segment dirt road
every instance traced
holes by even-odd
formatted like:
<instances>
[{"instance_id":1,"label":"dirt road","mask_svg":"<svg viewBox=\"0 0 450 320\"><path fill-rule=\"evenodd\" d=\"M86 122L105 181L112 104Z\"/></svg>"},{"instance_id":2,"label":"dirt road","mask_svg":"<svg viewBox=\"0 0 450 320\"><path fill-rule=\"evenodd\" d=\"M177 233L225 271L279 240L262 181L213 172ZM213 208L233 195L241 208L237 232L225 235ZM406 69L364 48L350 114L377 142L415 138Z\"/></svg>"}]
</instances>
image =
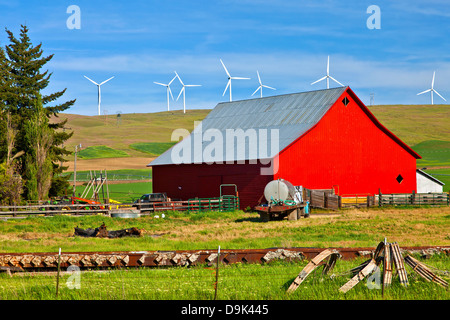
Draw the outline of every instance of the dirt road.
<instances>
[{"instance_id":1,"label":"dirt road","mask_svg":"<svg viewBox=\"0 0 450 320\"><path fill-rule=\"evenodd\" d=\"M85 160L77 159L77 171L102 170L108 170L131 169L151 169L146 166L155 158L147 157L125 157L123 158L115 158L93 159ZM74 170L74 161L70 161L65 164L70 168L66 170L70 172Z\"/></svg>"}]
</instances>

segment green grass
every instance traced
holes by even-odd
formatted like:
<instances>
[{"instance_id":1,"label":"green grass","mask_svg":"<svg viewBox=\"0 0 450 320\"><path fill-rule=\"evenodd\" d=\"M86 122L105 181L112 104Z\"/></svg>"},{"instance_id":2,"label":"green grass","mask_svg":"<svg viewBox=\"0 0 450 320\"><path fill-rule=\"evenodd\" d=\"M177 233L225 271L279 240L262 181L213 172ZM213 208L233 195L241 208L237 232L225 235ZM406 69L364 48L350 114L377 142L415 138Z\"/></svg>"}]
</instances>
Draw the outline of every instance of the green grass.
<instances>
[{"instance_id":1,"label":"green grass","mask_svg":"<svg viewBox=\"0 0 450 320\"><path fill-rule=\"evenodd\" d=\"M195 121L202 121L211 110L194 110L190 109L185 113L181 110L152 113L136 113L121 114L120 122L117 121L117 115L97 116L87 116L71 114L59 114L61 120L68 119L67 126L70 126L74 133L72 137L67 141L66 146L68 150L73 151L76 145L80 143L91 146L104 146L127 153L130 157L137 157L148 156L148 153L131 148L130 145L141 143L149 143L153 142L170 143L172 134L175 129L182 128L186 129L190 131L194 128ZM69 159L73 160L73 155Z\"/></svg>"},{"instance_id":2,"label":"green grass","mask_svg":"<svg viewBox=\"0 0 450 320\"><path fill-rule=\"evenodd\" d=\"M449 192L450 190L450 168L445 168L447 169L436 169L426 170L425 172L433 176L437 179L446 184L443 186L444 192Z\"/></svg>"},{"instance_id":3,"label":"green grass","mask_svg":"<svg viewBox=\"0 0 450 320\"><path fill-rule=\"evenodd\" d=\"M104 145L99 145L101 146L91 146L84 149L83 149L77 153L77 156L82 159L90 159L107 158L126 157L130 156L125 152L120 150L116 150Z\"/></svg>"},{"instance_id":4,"label":"green grass","mask_svg":"<svg viewBox=\"0 0 450 320\"><path fill-rule=\"evenodd\" d=\"M320 267L307 277L305 281L291 294L287 294L286 290L308 261L289 262L277 261L266 264L237 264L226 266L220 265L217 298L221 300L366 300L450 300L450 292L436 284L427 282L407 267L410 285L406 288L400 285L398 278L394 275L392 285L384 291L384 298L380 289L369 289L366 278L345 294L339 292L339 288L347 282L351 277L348 271L362 263L361 259L347 261L339 260L328 276L322 277ZM204 265L187 268L183 267L147 269L136 269L114 270L100 273L82 272L79 277L68 274L61 275L58 299L63 300L213 300L215 293L215 269ZM0 295L1 299L26 300L54 300L56 295L56 286L55 275L27 275L20 277L10 277L5 274L0 274ZM444 270L450 269L450 258L443 256L424 261L428 265ZM79 285L78 289L71 287L76 279Z\"/></svg>"},{"instance_id":5,"label":"green grass","mask_svg":"<svg viewBox=\"0 0 450 320\"><path fill-rule=\"evenodd\" d=\"M266 223L260 223L258 213L240 211L232 212L165 212L165 219L155 219L152 214L133 219L119 219L100 215L77 217L73 216L31 217L23 219L10 219L0 222L0 252L52 252L62 247L65 252L88 251L128 251L151 250L196 250L221 247L227 249L286 247L337 247L341 246L374 247L386 237L391 242L397 241L402 246L448 245L450 238L450 207L439 208L393 209L348 210L330 217L315 217L293 221L273 221ZM86 238L73 237L74 227L96 228L104 222L109 230L115 230L134 227L145 230L142 237L114 239ZM164 236L154 237L155 233Z\"/></svg>"},{"instance_id":6,"label":"green grass","mask_svg":"<svg viewBox=\"0 0 450 320\"><path fill-rule=\"evenodd\" d=\"M422 159L417 160L417 167L423 167L450 166L450 141L432 140L427 140L429 141L424 141L412 147L412 149L422 156Z\"/></svg>"},{"instance_id":7,"label":"green grass","mask_svg":"<svg viewBox=\"0 0 450 320\"><path fill-rule=\"evenodd\" d=\"M380 122L403 141L410 146L416 145L424 141L433 140L450 141L450 105L378 105L369 107L370 110Z\"/></svg>"},{"instance_id":8,"label":"green grass","mask_svg":"<svg viewBox=\"0 0 450 320\"><path fill-rule=\"evenodd\" d=\"M149 142L147 143L144 142L140 143L135 143L130 145L131 148L136 150L150 154L152 156L159 156L174 145L177 143L175 142L170 142L166 143L162 142Z\"/></svg>"},{"instance_id":9,"label":"green grass","mask_svg":"<svg viewBox=\"0 0 450 320\"><path fill-rule=\"evenodd\" d=\"M109 181L122 180L144 180L151 179L152 175L152 168L146 169L130 169L108 170L106 173ZM93 177L94 176L100 177L100 171L77 171L77 181L89 181L91 178L91 172ZM64 175L69 174L69 181L73 182L73 172L65 172ZM102 173L104 178L104 171Z\"/></svg>"},{"instance_id":10,"label":"green grass","mask_svg":"<svg viewBox=\"0 0 450 320\"><path fill-rule=\"evenodd\" d=\"M381 241L398 242L400 246L448 245L450 238L450 207L403 209L384 208L343 211L331 216L315 216L313 211L311 218L294 221L273 221L261 224L256 213L238 212L165 212L165 219L148 216L131 219L112 218L102 215L77 217L61 215L50 217L38 216L21 219L0 220L0 252L57 252L61 248L62 252L198 250L215 249L220 245L223 250L280 247L375 247ZM436 284L426 282L406 266L411 286L405 289L401 286L395 272L392 286L385 290L384 299L379 289L368 289L366 279L344 295L337 290L350 279L349 270L361 264L364 258L346 261L340 259L331 274L336 275L332 280L328 277L322 278L320 269L311 274L292 295L287 295L286 290L308 261L287 262L275 261L265 264L238 264L220 267L218 298L230 300L341 300L379 299L392 300L450 300L450 292ZM156 268L110 270L106 272L82 272L80 276L80 289L67 288L68 275L63 275L60 281L59 300L139 300L144 299L208 300L214 297L215 269L204 265L190 267ZM19 300L55 300L55 276L35 274L10 277L3 273L0 277L0 298ZM104 222L110 231L133 227L145 230L142 236L113 239L74 237L73 233L76 226L85 229L98 227ZM439 270L450 270L450 257L441 253L422 262Z\"/></svg>"}]
</instances>

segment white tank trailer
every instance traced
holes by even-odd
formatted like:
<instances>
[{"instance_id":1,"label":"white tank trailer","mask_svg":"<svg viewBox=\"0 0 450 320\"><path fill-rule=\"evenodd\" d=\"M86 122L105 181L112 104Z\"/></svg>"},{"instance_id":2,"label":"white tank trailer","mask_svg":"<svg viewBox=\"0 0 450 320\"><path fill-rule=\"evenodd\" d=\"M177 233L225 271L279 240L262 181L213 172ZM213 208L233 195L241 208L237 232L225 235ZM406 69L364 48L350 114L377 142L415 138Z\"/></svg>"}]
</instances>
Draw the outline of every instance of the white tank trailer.
<instances>
[{"instance_id":1,"label":"white tank trailer","mask_svg":"<svg viewBox=\"0 0 450 320\"><path fill-rule=\"evenodd\" d=\"M266 203L260 203L254 208L260 215L261 220L265 222L271 220L280 220L286 218L289 220L296 220L302 217L309 217L309 207L308 203L304 203L302 197L302 187L296 187L288 181L283 179L278 179L270 182L265 187L264 192L264 196Z\"/></svg>"}]
</instances>

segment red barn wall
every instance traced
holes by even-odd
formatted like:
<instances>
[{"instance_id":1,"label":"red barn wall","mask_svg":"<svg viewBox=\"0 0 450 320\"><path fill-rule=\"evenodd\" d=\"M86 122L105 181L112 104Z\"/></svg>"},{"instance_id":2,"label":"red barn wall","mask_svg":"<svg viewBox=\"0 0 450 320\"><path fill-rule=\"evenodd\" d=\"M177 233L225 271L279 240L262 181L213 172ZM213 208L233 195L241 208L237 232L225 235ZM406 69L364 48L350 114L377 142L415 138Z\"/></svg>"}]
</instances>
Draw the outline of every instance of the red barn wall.
<instances>
[{"instance_id":1,"label":"red barn wall","mask_svg":"<svg viewBox=\"0 0 450 320\"><path fill-rule=\"evenodd\" d=\"M168 196L174 199L179 199L186 200L197 197L199 198L220 197L220 184L236 184L239 195L241 209L245 209L247 206L254 207L263 194L266 184L273 180L273 175L260 175L261 164L191 164L169 165L152 166L153 192L166 192ZM231 194L235 191L231 188L223 188L224 194Z\"/></svg>"},{"instance_id":2,"label":"red barn wall","mask_svg":"<svg viewBox=\"0 0 450 320\"><path fill-rule=\"evenodd\" d=\"M315 127L294 142L279 154L279 169L274 179L283 178L296 185L302 185L307 188L316 189L329 189L334 187L337 193L341 195L356 194L371 194L378 193L379 187L383 193L409 193L416 190L416 160L414 156L390 137L373 122L347 91L336 102ZM345 95L351 102L346 106L341 102ZM396 179L399 174L405 179L399 184Z\"/></svg>"}]
</instances>

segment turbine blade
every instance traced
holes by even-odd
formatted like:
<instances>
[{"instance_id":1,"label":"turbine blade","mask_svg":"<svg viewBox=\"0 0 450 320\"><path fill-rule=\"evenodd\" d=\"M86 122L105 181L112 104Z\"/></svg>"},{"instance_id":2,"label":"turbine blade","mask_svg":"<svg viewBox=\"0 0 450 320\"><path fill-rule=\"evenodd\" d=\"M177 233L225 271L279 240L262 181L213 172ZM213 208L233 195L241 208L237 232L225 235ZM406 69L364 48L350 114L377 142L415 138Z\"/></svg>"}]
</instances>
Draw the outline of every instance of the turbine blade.
<instances>
[{"instance_id":1,"label":"turbine blade","mask_svg":"<svg viewBox=\"0 0 450 320\"><path fill-rule=\"evenodd\" d=\"M261 89L262 90L261 86L259 86L254 92L252 95L253 96L257 91Z\"/></svg>"},{"instance_id":2,"label":"turbine blade","mask_svg":"<svg viewBox=\"0 0 450 320\"><path fill-rule=\"evenodd\" d=\"M178 101L179 98L185 89L184 85L182 89L181 89L179 94L176 100Z\"/></svg>"},{"instance_id":3,"label":"turbine blade","mask_svg":"<svg viewBox=\"0 0 450 320\"><path fill-rule=\"evenodd\" d=\"M231 78L230 80L228 80L226 87L223 93L223 97L224 96L231 82Z\"/></svg>"},{"instance_id":4,"label":"turbine blade","mask_svg":"<svg viewBox=\"0 0 450 320\"><path fill-rule=\"evenodd\" d=\"M337 83L341 85L341 86L345 86L344 85L332 77L330 75L329 78L330 78L336 82Z\"/></svg>"},{"instance_id":5,"label":"turbine blade","mask_svg":"<svg viewBox=\"0 0 450 320\"><path fill-rule=\"evenodd\" d=\"M262 84L263 87L268 88L273 90L277 90L274 88L269 86L263 85Z\"/></svg>"},{"instance_id":6,"label":"turbine blade","mask_svg":"<svg viewBox=\"0 0 450 320\"><path fill-rule=\"evenodd\" d=\"M96 85L100 85L94 81L86 76L84 76L84 77Z\"/></svg>"},{"instance_id":7,"label":"turbine blade","mask_svg":"<svg viewBox=\"0 0 450 320\"><path fill-rule=\"evenodd\" d=\"M433 74L433 75L431 87L432 89L434 87L435 73L434 71Z\"/></svg>"},{"instance_id":8,"label":"turbine blade","mask_svg":"<svg viewBox=\"0 0 450 320\"><path fill-rule=\"evenodd\" d=\"M420 95L431 91L431 89L427 89L429 90L426 90L417 94L418 95Z\"/></svg>"},{"instance_id":9,"label":"turbine blade","mask_svg":"<svg viewBox=\"0 0 450 320\"><path fill-rule=\"evenodd\" d=\"M230 77L232 76L230 75L222 60L220 58L220 61L222 65L226 72L226 74Z\"/></svg>"},{"instance_id":10,"label":"turbine blade","mask_svg":"<svg viewBox=\"0 0 450 320\"><path fill-rule=\"evenodd\" d=\"M176 75L176 78L177 76L179 80L182 85L184 86L184 84L176 71L174 71Z\"/></svg>"},{"instance_id":11,"label":"turbine blade","mask_svg":"<svg viewBox=\"0 0 450 320\"><path fill-rule=\"evenodd\" d=\"M168 85L170 85L177 77L176 75L169 83Z\"/></svg>"},{"instance_id":12,"label":"turbine blade","mask_svg":"<svg viewBox=\"0 0 450 320\"><path fill-rule=\"evenodd\" d=\"M167 86L167 88L172 98L172 100L174 100L171 89L170 90L170 86Z\"/></svg>"},{"instance_id":13,"label":"turbine blade","mask_svg":"<svg viewBox=\"0 0 450 320\"><path fill-rule=\"evenodd\" d=\"M433 90L435 93L445 101L447 101L444 97L439 94L436 90Z\"/></svg>"},{"instance_id":14,"label":"turbine blade","mask_svg":"<svg viewBox=\"0 0 450 320\"><path fill-rule=\"evenodd\" d=\"M106 80L99 84L102 85L107 82L114 78L114 76Z\"/></svg>"},{"instance_id":15,"label":"turbine blade","mask_svg":"<svg viewBox=\"0 0 450 320\"><path fill-rule=\"evenodd\" d=\"M329 75L329 57L328 55L327 66L327 75Z\"/></svg>"},{"instance_id":16,"label":"turbine blade","mask_svg":"<svg viewBox=\"0 0 450 320\"><path fill-rule=\"evenodd\" d=\"M153 82L156 84L163 86L167 86L169 85L157 82Z\"/></svg>"},{"instance_id":17,"label":"turbine blade","mask_svg":"<svg viewBox=\"0 0 450 320\"><path fill-rule=\"evenodd\" d=\"M258 80L260 85L262 85L262 84L259 73L257 70Z\"/></svg>"},{"instance_id":18,"label":"turbine blade","mask_svg":"<svg viewBox=\"0 0 450 320\"><path fill-rule=\"evenodd\" d=\"M310 84L312 85L323 80L327 78L327 76L325 76L316 81Z\"/></svg>"},{"instance_id":19,"label":"turbine blade","mask_svg":"<svg viewBox=\"0 0 450 320\"><path fill-rule=\"evenodd\" d=\"M231 79L245 79L250 80L251 78L237 77L231 77Z\"/></svg>"}]
</instances>

